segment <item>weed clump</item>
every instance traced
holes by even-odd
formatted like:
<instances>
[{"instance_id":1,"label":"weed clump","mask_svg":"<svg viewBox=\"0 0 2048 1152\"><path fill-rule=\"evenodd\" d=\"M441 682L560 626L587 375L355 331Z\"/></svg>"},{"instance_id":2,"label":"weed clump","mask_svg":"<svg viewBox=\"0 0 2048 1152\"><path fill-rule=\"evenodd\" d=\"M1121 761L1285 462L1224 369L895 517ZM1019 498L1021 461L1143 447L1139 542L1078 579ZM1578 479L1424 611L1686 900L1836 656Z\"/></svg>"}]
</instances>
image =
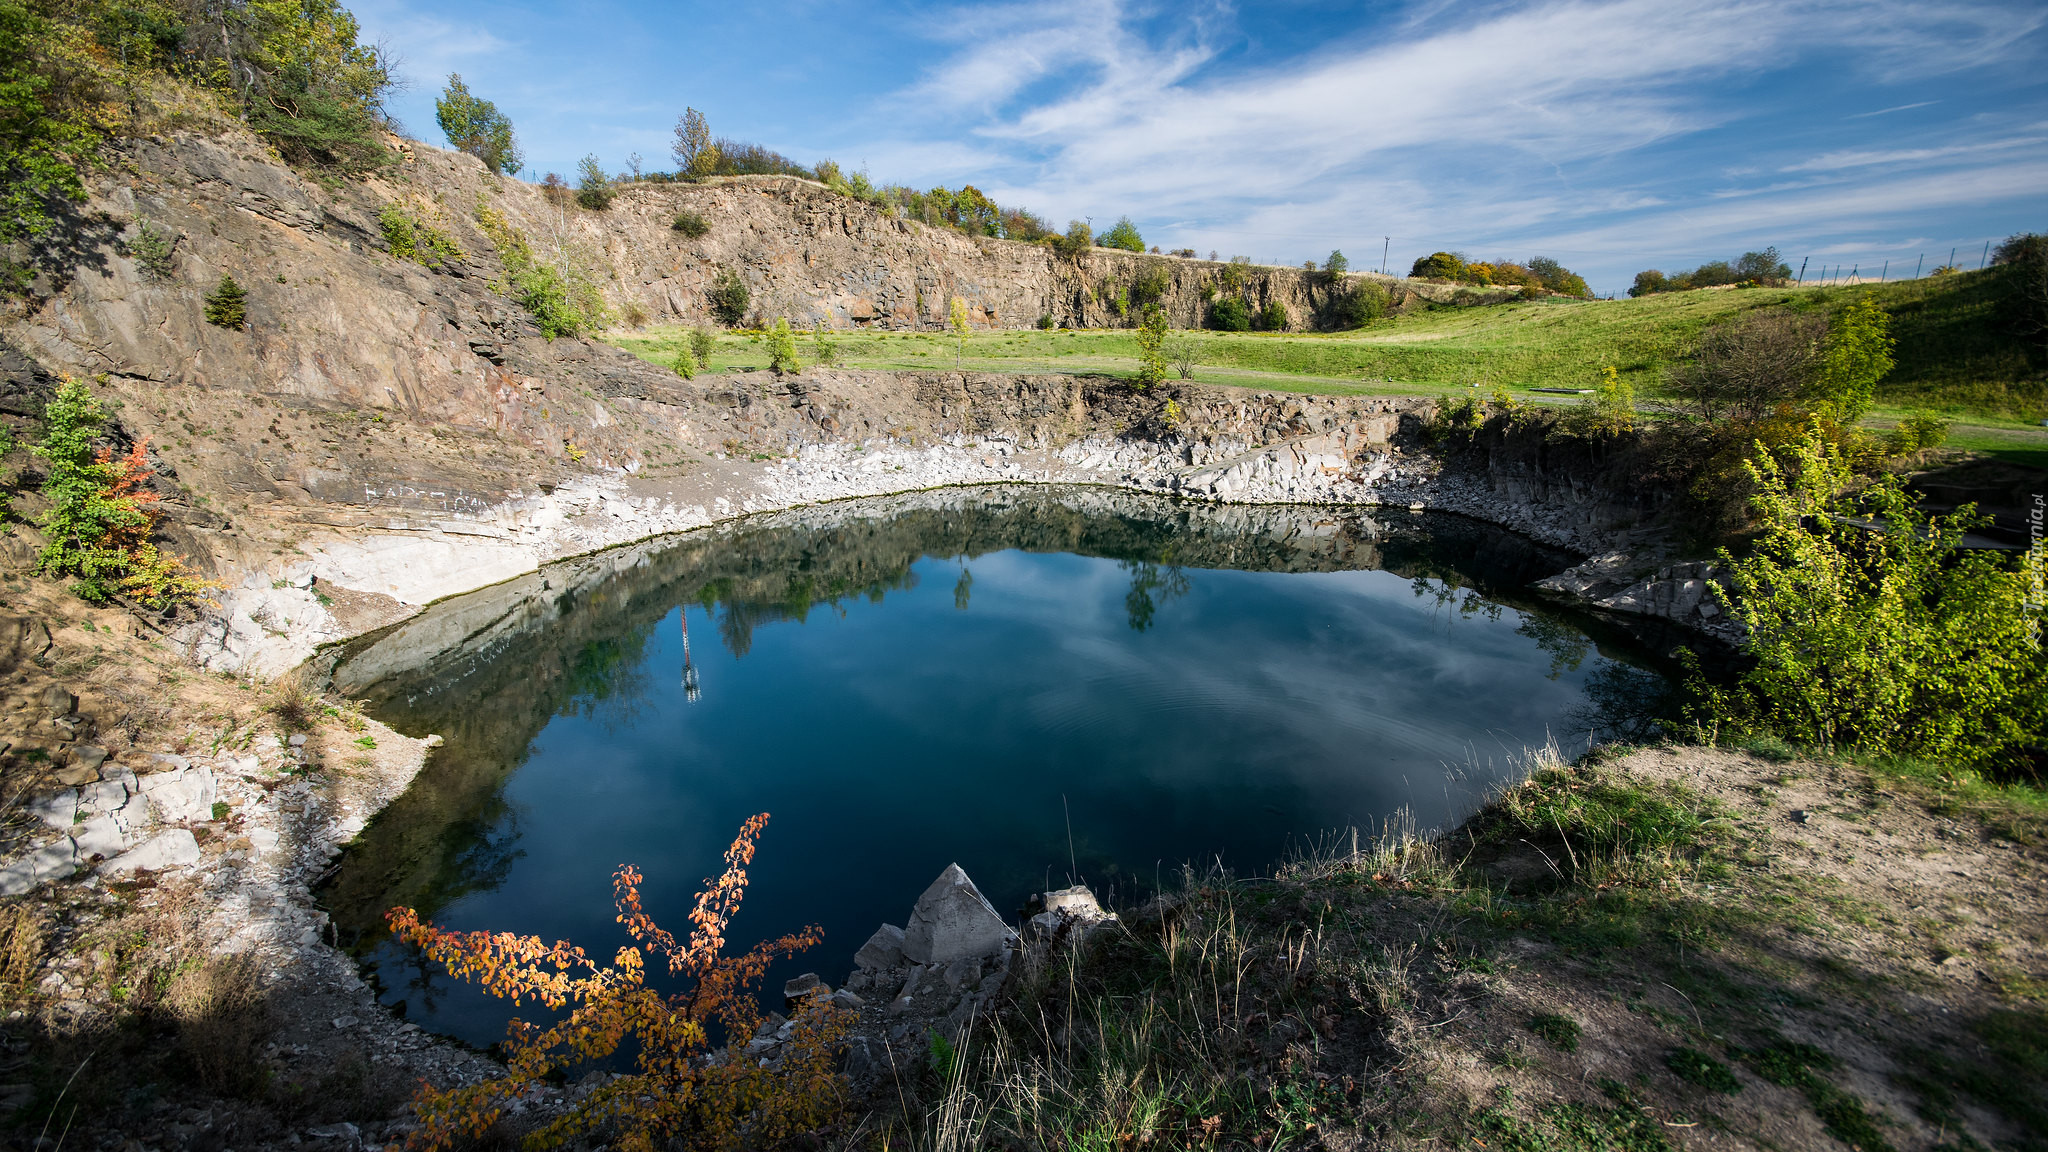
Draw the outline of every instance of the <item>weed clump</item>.
<instances>
[{"instance_id":1,"label":"weed clump","mask_svg":"<svg viewBox=\"0 0 2048 1152\"><path fill-rule=\"evenodd\" d=\"M1668 1053L1666 1060L1667 1067L1679 1078L1700 1087L1723 1094L1734 1094L1741 1091L1741 1083L1726 1065L1707 1054L1681 1045Z\"/></svg>"},{"instance_id":2,"label":"weed clump","mask_svg":"<svg viewBox=\"0 0 2048 1152\"><path fill-rule=\"evenodd\" d=\"M1561 1052L1574 1052L1578 1049L1582 1032L1581 1026L1576 1020L1564 1015L1553 1013L1542 1013L1531 1018L1528 1025L1530 1031Z\"/></svg>"}]
</instances>

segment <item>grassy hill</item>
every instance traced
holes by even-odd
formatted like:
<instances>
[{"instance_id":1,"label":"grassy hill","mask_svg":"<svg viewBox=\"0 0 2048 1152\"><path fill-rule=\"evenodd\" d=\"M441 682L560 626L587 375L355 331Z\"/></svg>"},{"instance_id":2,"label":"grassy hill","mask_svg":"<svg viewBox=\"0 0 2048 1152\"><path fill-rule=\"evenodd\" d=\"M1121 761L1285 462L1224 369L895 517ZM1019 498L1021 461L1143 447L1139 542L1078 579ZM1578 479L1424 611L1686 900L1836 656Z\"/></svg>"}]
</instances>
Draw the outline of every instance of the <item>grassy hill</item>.
<instances>
[{"instance_id":1,"label":"grassy hill","mask_svg":"<svg viewBox=\"0 0 2048 1152\"><path fill-rule=\"evenodd\" d=\"M1191 333L1198 342L1196 379L1206 383L1321 392L1414 392L1591 387L1611 364L1647 398L1660 394L1665 374L1702 330L1753 309L1773 307L1832 312L1863 293L1872 293L1894 318L1898 365L1880 390L1878 423L1916 406L1937 408L1976 426L1971 434L2041 452L2024 428L2048 416L2048 365L2030 361L1999 315L2004 269L1860 287L1713 289L1607 301L1552 298L1497 306L1429 310L1385 319L1360 330L1340 333ZM976 331L957 343L949 333L835 333L840 363L859 368L993 371L1124 374L1135 370L1137 347L1129 330ZM672 327L612 334L609 340L645 358L668 365L686 343L687 329ZM758 335L728 333L720 336L712 369L767 367L767 347ZM806 363L816 357L809 337L798 342Z\"/></svg>"}]
</instances>

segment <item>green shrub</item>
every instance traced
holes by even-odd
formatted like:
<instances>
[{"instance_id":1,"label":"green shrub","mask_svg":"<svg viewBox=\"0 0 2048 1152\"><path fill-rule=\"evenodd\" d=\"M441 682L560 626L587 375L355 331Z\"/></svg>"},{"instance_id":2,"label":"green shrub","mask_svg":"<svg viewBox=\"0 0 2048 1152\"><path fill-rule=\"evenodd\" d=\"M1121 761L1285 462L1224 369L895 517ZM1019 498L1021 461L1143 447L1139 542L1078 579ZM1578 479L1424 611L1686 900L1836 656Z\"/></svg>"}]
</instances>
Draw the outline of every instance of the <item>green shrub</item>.
<instances>
[{"instance_id":1,"label":"green shrub","mask_svg":"<svg viewBox=\"0 0 2048 1152\"><path fill-rule=\"evenodd\" d=\"M209 324L233 330L242 330L246 322L246 291L228 274L224 273L213 292L206 297L204 303L204 318Z\"/></svg>"},{"instance_id":2,"label":"green shrub","mask_svg":"<svg viewBox=\"0 0 2048 1152\"><path fill-rule=\"evenodd\" d=\"M1460 254L1440 251L1417 259L1411 267L1410 278L1461 281L1466 278L1467 262Z\"/></svg>"},{"instance_id":3,"label":"green shrub","mask_svg":"<svg viewBox=\"0 0 2048 1152\"><path fill-rule=\"evenodd\" d=\"M1079 220L1073 220L1064 234L1047 238L1046 242L1060 255L1071 260L1076 260L1094 246L1094 239L1086 222Z\"/></svg>"},{"instance_id":4,"label":"green shrub","mask_svg":"<svg viewBox=\"0 0 2048 1152\"><path fill-rule=\"evenodd\" d=\"M1218 330L1237 332L1249 331L1252 326L1250 309L1242 299L1234 296L1227 296L1212 302L1210 309L1210 326Z\"/></svg>"},{"instance_id":5,"label":"green shrub","mask_svg":"<svg viewBox=\"0 0 2048 1152\"><path fill-rule=\"evenodd\" d=\"M83 383L67 376L45 409L45 438L31 450L49 464L41 490L50 507L38 521L46 541L37 566L45 574L75 576L74 593L98 603L122 594L159 611L195 599L216 584L187 575L179 558L161 553L152 539L159 517L146 441L136 441L120 459L96 442L105 423L104 409Z\"/></svg>"},{"instance_id":6,"label":"green shrub","mask_svg":"<svg viewBox=\"0 0 2048 1152\"><path fill-rule=\"evenodd\" d=\"M1036 323L1039 330L1051 330L1056 327L1056 320L1050 312L1043 312Z\"/></svg>"},{"instance_id":7,"label":"green shrub","mask_svg":"<svg viewBox=\"0 0 2048 1152\"><path fill-rule=\"evenodd\" d=\"M799 372L800 368L793 333L786 317L778 317L768 335L770 369L778 374Z\"/></svg>"},{"instance_id":8,"label":"green shrub","mask_svg":"<svg viewBox=\"0 0 2048 1152\"><path fill-rule=\"evenodd\" d=\"M1330 279L1334 281L1348 273L1348 261L1341 250L1333 250L1324 263L1322 270Z\"/></svg>"},{"instance_id":9,"label":"green shrub","mask_svg":"<svg viewBox=\"0 0 2048 1152\"><path fill-rule=\"evenodd\" d=\"M1390 306L1390 295L1384 285L1372 280L1361 280L1333 291L1328 309L1329 321L1332 326L1342 329L1359 327L1385 316Z\"/></svg>"},{"instance_id":10,"label":"green shrub","mask_svg":"<svg viewBox=\"0 0 2048 1152\"><path fill-rule=\"evenodd\" d=\"M678 351L672 362L672 367L676 374L686 380L692 379L695 375L696 367L688 350Z\"/></svg>"},{"instance_id":11,"label":"green shrub","mask_svg":"<svg viewBox=\"0 0 2048 1152\"><path fill-rule=\"evenodd\" d=\"M689 349L699 368L708 370L710 357L716 345L716 338L713 332L707 328L699 326L692 329L689 336Z\"/></svg>"},{"instance_id":12,"label":"green shrub","mask_svg":"<svg viewBox=\"0 0 2048 1152\"><path fill-rule=\"evenodd\" d=\"M1096 239L1097 246L1141 253L1145 251L1145 244L1135 225L1127 215L1119 218L1118 222Z\"/></svg>"},{"instance_id":13,"label":"green shrub","mask_svg":"<svg viewBox=\"0 0 2048 1152\"><path fill-rule=\"evenodd\" d=\"M720 270L706 294L706 302L713 316L719 323L728 328L736 326L745 319L750 303L750 292L736 271L728 267Z\"/></svg>"},{"instance_id":14,"label":"green shrub","mask_svg":"<svg viewBox=\"0 0 2048 1152\"><path fill-rule=\"evenodd\" d=\"M481 160L489 173L512 175L523 166L523 159L517 147L511 122L492 102L475 97L467 88L459 74L450 74L446 88L435 104L437 121L452 146Z\"/></svg>"},{"instance_id":15,"label":"green shrub","mask_svg":"<svg viewBox=\"0 0 2048 1152\"><path fill-rule=\"evenodd\" d=\"M144 279L153 282L162 282L170 279L174 271L174 251L177 237L168 230L150 221L144 221L139 225L135 234L127 243L128 253L135 261Z\"/></svg>"},{"instance_id":16,"label":"green shrub","mask_svg":"<svg viewBox=\"0 0 2048 1152\"><path fill-rule=\"evenodd\" d=\"M578 203L588 209L602 211L609 208L615 195L613 182L603 169L595 154L588 154L578 163L579 178L576 197Z\"/></svg>"},{"instance_id":17,"label":"green shrub","mask_svg":"<svg viewBox=\"0 0 2048 1152\"><path fill-rule=\"evenodd\" d=\"M1272 299L1258 314L1254 326L1261 330L1278 332L1287 330L1291 319L1285 306L1279 299Z\"/></svg>"},{"instance_id":18,"label":"green shrub","mask_svg":"<svg viewBox=\"0 0 2048 1152\"><path fill-rule=\"evenodd\" d=\"M1129 290L1129 302L1136 307L1163 301L1170 290L1171 278L1164 262L1148 261L1136 273Z\"/></svg>"},{"instance_id":19,"label":"green shrub","mask_svg":"<svg viewBox=\"0 0 2048 1152\"><path fill-rule=\"evenodd\" d=\"M596 285L581 272L556 266L536 258L525 238L504 217L480 201L475 214L478 225L498 250L506 271L505 280L492 283L491 288L511 298L533 317L545 338L550 340L602 328L611 321L610 313Z\"/></svg>"},{"instance_id":20,"label":"green shrub","mask_svg":"<svg viewBox=\"0 0 2048 1152\"><path fill-rule=\"evenodd\" d=\"M1146 305L1136 338L1139 348L1139 368L1133 385L1142 390L1167 379L1168 362L1165 347L1169 330L1168 319L1164 310L1156 304Z\"/></svg>"},{"instance_id":21,"label":"green shrub","mask_svg":"<svg viewBox=\"0 0 2048 1152\"><path fill-rule=\"evenodd\" d=\"M1894 455L1903 455L1938 446L1946 441L1951 426L1948 419L1924 410L1917 410L1905 416L1887 438L1887 447Z\"/></svg>"},{"instance_id":22,"label":"green shrub","mask_svg":"<svg viewBox=\"0 0 2048 1152\"><path fill-rule=\"evenodd\" d=\"M703 215L693 210L684 209L678 212L674 217L671 225L672 229L691 239L701 238L709 233L710 225Z\"/></svg>"},{"instance_id":23,"label":"green shrub","mask_svg":"<svg viewBox=\"0 0 2048 1152\"><path fill-rule=\"evenodd\" d=\"M2044 611L2032 593L2045 574L2038 550L2012 558L1962 547L1965 533L1983 521L1971 507L1939 519L1923 513L1896 474L1884 476L1849 499L1837 498L1853 479L1840 451L1816 419L1805 439L1787 447L1782 461L1761 445L1746 466L1757 493L1751 503L1760 529L1751 553L1739 559L1722 550L1733 591L1722 598L1748 635L1743 648L1755 664L1726 692L1694 682L1707 718L1734 731L1770 730L1823 751L1851 748L2000 773L2029 772L2048 732L2048 670L2038 646Z\"/></svg>"},{"instance_id":24,"label":"green shrub","mask_svg":"<svg viewBox=\"0 0 2048 1152\"><path fill-rule=\"evenodd\" d=\"M440 269L465 259L465 254L448 234L427 223L395 203L384 205L379 214L380 227L394 257L415 262L429 268Z\"/></svg>"},{"instance_id":25,"label":"green shrub","mask_svg":"<svg viewBox=\"0 0 2048 1152\"><path fill-rule=\"evenodd\" d=\"M822 366L832 366L838 363L838 341L831 334L823 319L819 319L814 324L812 336L815 351L814 356L815 362Z\"/></svg>"},{"instance_id":26,"label":"green shrub","mask_svg":"<svg viewBox=\"0 0 2048 1152\"><path fill-rule=\"evenodd\" d=\"M1529 259L1527 269L1545 289L1559 294L1578 297L1591 297L1591 291L1582 276L1566 268L1555 259L1540 256Z\"/></svg>"},{"instance_id":27,"label":"green shrub","mask_svg":"<svg viewBox=\"0 0 2048 1152\"><path fill-rule=\"evenodd\" d=\"M1635 425L1635 398L1633 384L1620 377L1615 366L1607 366L1591 400L1575 408L1566 419L1567 426L1582 435L1616 436L1627 432Z\"/></svg>"}]
</instances>

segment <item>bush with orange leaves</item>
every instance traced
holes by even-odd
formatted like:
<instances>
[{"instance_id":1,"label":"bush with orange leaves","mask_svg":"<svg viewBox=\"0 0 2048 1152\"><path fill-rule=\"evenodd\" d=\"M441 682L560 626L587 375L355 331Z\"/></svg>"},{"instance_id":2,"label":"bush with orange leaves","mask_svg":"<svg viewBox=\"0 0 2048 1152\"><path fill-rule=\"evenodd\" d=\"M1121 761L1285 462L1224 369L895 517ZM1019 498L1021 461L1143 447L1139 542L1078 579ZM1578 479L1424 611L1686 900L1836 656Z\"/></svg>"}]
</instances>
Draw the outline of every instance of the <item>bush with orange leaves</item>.
<instances>
[{"instance_id":1,"label":"bush with orange leaves","mask_svg":"<svg viewBox=\"0 0 2048 1152\"><path fill-rule=\"evenodd\" d=\"M600 967L577 946L507 933L445 931L421 920L411 908L395 908L387 915L394 932L453 974L517 1005L530 998L561 1016L552 1026L511 1020L504 1048L507 1076L445 1091L423 1086L415 1104L422 1125L407 1141L412 1149L438 1150L484 1135L522 1094L554 1072L610 1057L631 1036L638 1071L612 1078L578 1101L571 1110L525 1136L526 1148L557 1147L580 1135L602 1131L619 1150L641 1152L673 1146L719 1150L770 1144L824 1124L839 1109L842 1084L833 1067L851 1014L818 1001L795 1017L794 1033L771 1068L730 1049L711 1050L714 1027L735 1046L745 1044L763 1019L753 988L774 958L808 949L823 936L816 926L760 944L741 956L722 956L725 927L741 902L756 841L768 818L764 812L747 820L725 854L726 871L699 892L686 944L658 926L641 905L639 871L623 865L613 877L619 920L643 948L663 958L686 987L667 997L647 986L642 948L622 947L610 967Z\"/></svg>"}]
</instances>

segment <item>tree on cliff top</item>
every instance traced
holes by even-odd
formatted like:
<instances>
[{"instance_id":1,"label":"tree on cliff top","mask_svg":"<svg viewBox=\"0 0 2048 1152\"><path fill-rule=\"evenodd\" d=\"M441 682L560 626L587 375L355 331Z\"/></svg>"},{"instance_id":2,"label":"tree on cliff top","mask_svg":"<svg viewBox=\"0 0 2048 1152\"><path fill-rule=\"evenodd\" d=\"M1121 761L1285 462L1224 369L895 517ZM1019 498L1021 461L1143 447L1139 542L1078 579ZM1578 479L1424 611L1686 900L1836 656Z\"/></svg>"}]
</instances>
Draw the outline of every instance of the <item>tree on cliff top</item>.
<instances>
[{"instance_id":1,"label":"tree on cliff top","mask_svg":"<svg viewBox=\"0 0 2048 1152\"><path fill-rule=\"evenodd\" d=\"M443 93L436 101L437 122L452 146L481 160L489 172L511 175L523 167L523 158L515 141L512 122L492 102L474 96L459 75L451 73Z\"/></svg>"},{"instance_id":2,"label":"tree on cliff top","mask_svg":"<svg viewBox=\"0 0 2048 1152\"><path fill-rule=\"evenodd\" d=\"M1096 240L1099 247L1112 248L1141 253L1145 251L1145 244L1137 228L1127 215L1119 218L1118 222Z\"/></svg>"}]
</instances>

